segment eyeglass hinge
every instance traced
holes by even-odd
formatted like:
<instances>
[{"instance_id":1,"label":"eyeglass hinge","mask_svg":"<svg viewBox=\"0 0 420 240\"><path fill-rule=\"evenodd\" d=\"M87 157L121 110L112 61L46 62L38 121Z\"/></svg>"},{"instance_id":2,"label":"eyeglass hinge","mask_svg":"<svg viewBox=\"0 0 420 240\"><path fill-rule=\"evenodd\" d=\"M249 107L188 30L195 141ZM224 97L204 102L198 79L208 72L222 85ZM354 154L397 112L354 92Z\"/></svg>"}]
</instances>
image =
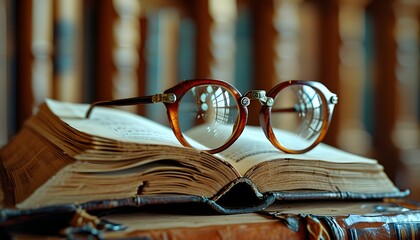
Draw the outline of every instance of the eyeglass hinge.
<instances>
[{"instance_id":1,"label":"eyeglass hinge","mask_svg":"<svg viewBox=\"0 0 420 240\"><path fill-rule=\"evenodd\" d=\"M176 95L172 93L167 93L169 94L156 94L152 96L152 101L153 103L162 102L172 103L176 101Z\"/></svg>"},{"instance_id":2,"label":"eyeglass hinge","mask_svg":"<svg viewBox=\"0 0 420 240\"><path fill-rule=\"evenodd\" d=\"M335 95L330 98L330 103L333 104L337 104L338 102L338 96Z\"/></svg>"}]
</instances>

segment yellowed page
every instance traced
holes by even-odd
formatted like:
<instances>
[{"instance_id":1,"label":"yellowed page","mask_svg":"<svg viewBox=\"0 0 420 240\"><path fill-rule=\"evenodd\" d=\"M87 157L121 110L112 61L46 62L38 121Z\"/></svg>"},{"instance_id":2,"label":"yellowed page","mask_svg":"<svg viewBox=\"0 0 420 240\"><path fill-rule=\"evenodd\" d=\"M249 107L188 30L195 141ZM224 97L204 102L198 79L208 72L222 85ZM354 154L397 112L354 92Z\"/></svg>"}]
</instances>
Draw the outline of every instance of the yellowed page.
<instances>
[{"instance_id":1,"label":"yellowed page","mask_svg":"<svg viewBox=\"0 0 420 240\"><path fill-rule=\"evenodd\" d=\"M315 149L303 154L287 154L274 147L265 136L263 131L260 127L250 126L246 126L245 130L236 142L226 150L218 154L220 156L228 161L237 168L239 172L243 175L253 166L259 163L276 159L298 159L311 161L315 160L319 160L334 163L360 163L377 164L376 160L366 158L352 154L343 151L324 144L319 144ZM200 133L193 136L198 142L200 137ZM284 137L292 138L286 134L283 134Z\"/></svg>"},{"instance_id":2,"label":"yellowed page","mask_svg":"<svg viewBox=\"0 0 420 240\"><path fill-rule=\"evenodd\" d=\"M175 146L181 146L181 145L174 135L171 129L154 122L141 116L130 113L120 110L111 108L95 107L89 119L85 118L85 115L89 106L88 104L79 104L59 102L50 99L46 101L51 111L72 127L82 132L96 136L126 142L146 144L161 144Z\"/></svg>"}]
</instances>

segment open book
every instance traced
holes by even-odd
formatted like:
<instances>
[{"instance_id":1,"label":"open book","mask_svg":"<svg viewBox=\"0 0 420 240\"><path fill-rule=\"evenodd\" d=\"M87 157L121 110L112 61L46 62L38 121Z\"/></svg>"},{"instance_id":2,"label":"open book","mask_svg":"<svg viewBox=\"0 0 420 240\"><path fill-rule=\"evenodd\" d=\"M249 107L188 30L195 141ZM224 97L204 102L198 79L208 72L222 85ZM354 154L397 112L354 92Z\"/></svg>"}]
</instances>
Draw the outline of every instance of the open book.
<instances>
[{"instance_id":1,"label":"open book","mask_svg":"<svg viewBox=\"0 0 420 240\"><path fill-rule=\"evenodd\" d=\"M85 115L88 105L68 103L47 100L45 104L41 105L37 114L30 118L10 143L1 150L0 173L5 205L21 208L31 208L56 204L83 203L108 199L122 199L137 196L152 197L169 202L177 196L192 196L192 200L222 204L225 196L246 192L243 197L249 199L246 194L253 194L252 198L264 200L271 198L259 206L265 206L275 200L346 198L357 199L406 196L408 192L400 192L384 173L383 168L377 161L350 154L323 144L304 154L284 154L271 145L260 128L248 126L234 145L219 154L212 155L207 152L181 146L170 129L140 116L112 108L98 108L90 119L86 119ZM191 133L189 137L198 138L201 136Z\"/></svg>"}]
</instances>

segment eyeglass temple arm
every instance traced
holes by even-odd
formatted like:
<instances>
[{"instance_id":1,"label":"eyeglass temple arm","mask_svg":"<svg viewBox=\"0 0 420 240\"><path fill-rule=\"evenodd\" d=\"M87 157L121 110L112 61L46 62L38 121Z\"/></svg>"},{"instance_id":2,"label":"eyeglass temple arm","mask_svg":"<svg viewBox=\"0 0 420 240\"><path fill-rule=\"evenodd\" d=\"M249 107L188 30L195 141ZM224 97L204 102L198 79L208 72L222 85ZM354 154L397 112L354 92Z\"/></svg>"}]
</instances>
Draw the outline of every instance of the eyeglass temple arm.
<instances>
[{"instance_id":1,"label":"eyeglass temple arm","mask_svg":"<svg viewBox=\"0 0 420 240\"><path fill-rule=\"evenodd\" d=\"M305 110L300 106L298 105L300 104L296 104L292 107L286 108L272 108L271 111L273 113L289 113L298 112L302 112Z\"/></svg>"},{"instance_id":2,"label":"eyeglass temple arm","mask_svg":"<svg viewBox=\"0 0 420 240\"><path fill-rule=\"evenodd\" d=\"M298 113L304 112L304 108L300 107L302 106L298 104L296 104L292 107L286 108L274 108L270 111L273 113L277 113L294 112L300 112ZM338 103L338 97L335 95L333 95L330 99L330 104L332 104L334 105Z\"/></svg>"},{"instance_id":3,"label":"eyeglass temple arm","mask_svg":"<svg viewBox=\"0 0 420 240\"><path fill-rule=\"evenodd\" d=\"M292 108L276 108L276 109L274 108L270 111L273 113L279 113L294 112L300 112L300 110L295 107L290 107Z\"/></svg>"},{"instance_id":4,"label":"eyeglass temple arm","mask_svg":"<svg viewBox=\"0 0 420 240\"><path fill-rule=\"evenodd\" d=\"M108 101L101 101L92 103L86 113L85 118L89 118L94 107L99 106L124 106L140 104L147 104L152 103L167 102L172 103L176 101L176 95L172 93L168 93L166 94L157 94L148 96L144 96L131 98L120 99Z\"/></svg>"}]
</instances>

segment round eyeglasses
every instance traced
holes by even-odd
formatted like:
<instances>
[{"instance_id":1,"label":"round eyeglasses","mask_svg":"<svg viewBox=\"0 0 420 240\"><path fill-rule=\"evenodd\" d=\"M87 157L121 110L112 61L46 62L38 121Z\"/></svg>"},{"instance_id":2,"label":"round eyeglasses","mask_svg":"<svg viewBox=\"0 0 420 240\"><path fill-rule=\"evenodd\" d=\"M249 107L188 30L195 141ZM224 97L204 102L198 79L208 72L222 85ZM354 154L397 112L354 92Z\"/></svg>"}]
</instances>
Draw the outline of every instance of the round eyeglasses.
<instances>
[{"instance_id":1,"label":"round eyeglasses","mask_svg":"<svg viewBox=\"0 0 420 240\"><path fill-rule=\"evenodd\" d=\"M248 106L252 100L258 100L262 106L260 112L260 124L268 140L277 148L286 153L303 153L315 147L325 136L331 120L334 107L338 102L338 97L319 82L300 80L292 80L279 83L267 93L263 90L251 90L242 95L235 87L228 83L220 80L206 79L194 79L184 81L160 94L107 101L96 102L91 105L86 114L88 119L95 106L119 106L163 102L166 107L170 125L176 137L183 146L198 148L213 153L217 153L226 149L236 141L244 130L248 117Z\"/></svg>"}]
</instances>

